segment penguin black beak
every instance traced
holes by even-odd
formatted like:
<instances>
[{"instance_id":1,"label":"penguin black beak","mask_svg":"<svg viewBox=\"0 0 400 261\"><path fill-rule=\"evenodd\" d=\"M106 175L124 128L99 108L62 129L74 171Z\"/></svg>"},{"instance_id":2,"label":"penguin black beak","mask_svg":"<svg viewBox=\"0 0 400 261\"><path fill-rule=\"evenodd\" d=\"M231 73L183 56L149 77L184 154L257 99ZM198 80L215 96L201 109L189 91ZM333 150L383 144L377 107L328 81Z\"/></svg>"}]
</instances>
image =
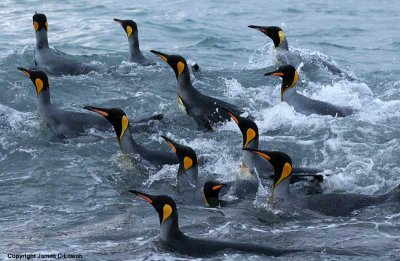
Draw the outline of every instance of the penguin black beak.
<instances>
[{"instance_id":1,"label":"penguin black beak","mask_svg":"<svg viewBox=\"0 0 400 261\"><path fill-rule=\"evenodd\" d=\"M232 119L238 126L239 124L238 116L237 116L232 112L229 110L225 108L222 108Z\"/></svg>"},{"instance_id":2,"label":"penguin black beak","mask_svg":"<svg viewBox=\"0 0 400 261\"><path fill-rule=\"evenodd\" d=\"M255 29L265 34L266 32L267 34L267 30L266 27L262 26L250 25L247 27L254 29Z\"/></svg>"},{"instance_id":3,"label":"penguin black beak","mask_svg":"<svg viewBox=\"0 0 400 261\"><path fill-rule=\"evenodd\" d=\"M226 185L228 184L220 183L219 184L212 187L211 189L215 191L218 191L224 187L228 186Z\"/></svg>"},{"instance_id":4,"label":"penguin black beak","mask_svg":"<svg viewBox=\"0 0 400 261\"><path fill-rule=\"evenodd\" d=\"M176 155L177 153L177 143L175 142L171 139L163 135L161 137L166 141L171 148Z\"/></svg>"},{"instance_id":5,"label":"penguin black beak","mask_svg":"<svg viewBox=\"0 0 400 261\"><path fill-rule=\"evenodd\" d=\"M108 109L96 107L90 106L84 106L84 109L94 112L104 117L108 117L109 115Z\"/></svg>"},{"instance_id":6,"label":"penguin black beak","mask_svg":"<svg viewBox=\"0 0 400 261\"><path fill-rule=\"evenodd\" d=\"M264 152L260 150L249 148L242 148L242 150L249 151L262 157L266 160L270 161L271 159L271 157Z\"/></svg>"},{"instance_id":7,"label":"penguin black beak","mask_svg":"<svg viewBox=\"0 0 400 261\"><path fill-rule=\"evenodd\" d=\"M17 67L18 70L22 71L25 75L26 76L29 78L30 78L30 71L29 70L22 67Z\"/></svg>"},{"instance_id":8,"label":"penguin black beak","mask_svg":"<svg viewBox=\"0 0 400 261\"><path fill-rule=\"evenodd\" d=\"M153 50L150 50L150 52L151 52L158 56L164 61L168 63L168 57L169 55Z\"/></svg>"},{"instance_id":9,"label":"penguin black beak","mask_svg":"<svg viewBox=\"0 0 400 261\"><path fill-rule=\"evenodd\" d=\"M122 25L122 21L119 19L114 18L113 20L120 24L121 25Z\"/></svg>"},{"instance_id":10,"label":"penguin black beak","mask_svg":"<svg viewBox=\"0 0 400 261\"><path fill-rule=\"evenodd\" d=\"M279 71L278 69L277 71L269 72L265 73L264 76L268 76L272 75L280 77L283 77L284 75L284 73Z\"/></svg>"},{"instance_id":11,"label":"penguin black beak","mask_svg":"<svg viewBox=\"0 0 400 261\"><path fill-rule=\"evenodd\" d=\"M155 196L144 193L139 191L133 190L129 190L129 192L134 194L148 202L149 204L153 205L154 199L155 201Z\"/></svg>"}]
</instances>

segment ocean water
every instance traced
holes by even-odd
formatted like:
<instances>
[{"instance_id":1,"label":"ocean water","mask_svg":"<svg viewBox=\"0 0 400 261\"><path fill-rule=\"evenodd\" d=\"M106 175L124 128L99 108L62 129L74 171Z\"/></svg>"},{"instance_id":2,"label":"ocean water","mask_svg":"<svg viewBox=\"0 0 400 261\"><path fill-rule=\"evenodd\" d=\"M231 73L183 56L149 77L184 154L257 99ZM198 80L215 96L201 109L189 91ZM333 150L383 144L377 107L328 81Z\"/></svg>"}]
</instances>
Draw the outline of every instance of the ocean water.
<instances>
[{"instance_id":1,"label":"ocean water","mask_svg":"<svg viewBox=\"0 0 400 261\"><path fill-rule=\"evenodd\" d=\"M165 113L165 121L154 125L151 131L134 135L136 139L150 148L169 149L159 136L165 134L180 142L191 146L199 155L207 158L199 172L222 181L234 181L240 164L242 137L236 125L232 121L211 132L198 131L193 120L179 110L176 100L176 81L172 69L148 51L152 49L183 55L190 63L198 62L202 71L193 78L194 86L203 93L237 104L255 117L261 134L260 147L284 151L292 156L294 164L325 169L325 192L378 194L388 192L400 183L400 129L400 68L399 64L400 42L399 26L400 2L395 0L337 1L210 1L86 1L4 1L0 3L1 29L0 52L0 260L10 260L7 254L52 253L82 254L84 260L186 260L191 258L168 250L159 243L159 218L151 206L126 191L133 188L156 194L176 195L174 185L177 166L168 166L159 170L132 163L120 153L114 133L93 131L86 136L64 140L57 139L41 121L36 111L36 96L32 83L15 68L33 66L35 38L32 26L32 16L36 10L48 16L50 46L81 61L115 68L114 73L92 73L88 75L50 77L52 102L60 107L81 112L84 105L123 108L131 118L160 113ZM348 251L349 255L336 255L328 251L293 254L279 259L302 260L400 260L400 206L399 202L370 207L343 218L320 216L301 217L298 213L281 213L273 210L269 220L260 219L250 211L225 210L225 216L199 208L180 206L180 225L183 232L196 237L219 238L256 243L278 248L329 248ZM316 59L336 64L356 80L331 74L317 63L314 71L301 72L297 90L310 97L355 108L358 112L346 118L299 114L279 99L280 79L262 75L277 66L272 41L258 31L248 28L249 24L281 26L285 31L291 50L301 56L306 63ZM159 64L145 68L126 62L128 51L126 34L112 18L133 19L138 23L141 48L145 56ZM266 260L264 256L227 252L210 257L214 260ZM259 200L247 203L250 209L261 209L270 189L267 185L259 191ZM294 186L300 194L302 184Z\"/></svg>"}]
</instances>

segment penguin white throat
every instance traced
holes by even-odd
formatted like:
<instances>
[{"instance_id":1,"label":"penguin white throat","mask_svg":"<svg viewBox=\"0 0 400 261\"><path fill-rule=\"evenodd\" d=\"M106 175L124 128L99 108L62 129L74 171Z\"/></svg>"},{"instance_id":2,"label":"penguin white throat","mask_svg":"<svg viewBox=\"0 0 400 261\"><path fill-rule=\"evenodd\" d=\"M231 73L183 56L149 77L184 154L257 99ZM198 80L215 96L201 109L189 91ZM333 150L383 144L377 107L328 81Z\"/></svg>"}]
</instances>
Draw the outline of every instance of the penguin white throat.
<instances>
[{"instance_id":1,"label":"penguin white throat","mask_svg":"<svg viewBox=\"0 0 400 261\"><path fill-rule=\"evenodd\" d=\"M179 229L178 220L178 214L176 213L174 213L160 224L160 238L165 241L167 241L170 239L175 237L181 233Z\"/></svg>"},{"instance_id":2,"label":"penguin white throat","mask_svg":"<svg viewBox=\"0 0 400 261\"><path fill-rule=\"evenodd\" d=\"M36 41L36 47L38 50L43 49L48 49L49 47L47 33L47 31L43 29L36 32L35 31Z\"/></svg>"},{"instance_id":3,"label":"penguin white throat","mask_svg":"<svg viewBox=\"0 0 400 261\"><path fill-rule=\"evenodd\" d=\"M278 184L273 188L272 197L271 195L273 202L274 202L282 200L288 200L290 197L289 184L290 186L290 177L287 177Z\"/></svg>"}]
</instances>

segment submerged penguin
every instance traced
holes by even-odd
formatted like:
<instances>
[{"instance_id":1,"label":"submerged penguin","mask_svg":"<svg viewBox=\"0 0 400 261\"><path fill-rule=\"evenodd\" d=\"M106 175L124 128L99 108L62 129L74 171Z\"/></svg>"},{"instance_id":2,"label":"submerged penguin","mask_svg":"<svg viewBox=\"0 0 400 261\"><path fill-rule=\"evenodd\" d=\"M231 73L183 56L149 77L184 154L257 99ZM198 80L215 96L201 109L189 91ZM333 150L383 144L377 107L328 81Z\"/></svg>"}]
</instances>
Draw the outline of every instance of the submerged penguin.
<instances>
[{"instance_id":1,"label":"submerged penguin","mask_svg":"<svg viewBox=\"0 0 400 261\"><path fill-rule=\"evenodd\" d=\"M287 254L304 251L304 250L274 248L248 243L195 238L186 235L180 231L178 221L178 212L175 201L171 197L163 195L151 195L135 190L130 190L129 192L133 193L145 200L155 208L159 216L160 222L160 238L163 243L174 250L187 255L197 257L205 257L219 253L223 253L227 251L235 251L259 254L270 256L281 256Z\"/></svg>"},{"instance_id":2,"label":"submerged penguin","mask_svg":"<svg viewBox=\"0 0 400 261\"><path fill-rule=\"evenodd\" d=\"M233 105L212 97L207 96L201 93L192 86L188 67L185 59L178 55L168 55L157 51L151 50L151 52L157 55L164 61L168 63L174 71L177 79L178 87L177 93L178 97L178 104L183 107L184 111L196 121L199 129L206 130L211 130L215 126L230 119L228 113L222 108L225 108L238 114L243 113L240 109Z\"/></svg>"},{"instance_id":3,"label":"submerged penguin","mask_svg":"<svg viewBox=\"0 0 400 261\"><path fill-rule=\"evenodd\" d=\"M204 184L203 189L203 194L205 203L207 207L215 208L220 207L225 207L229 204L226 201L219 199L219 193L221 189L227 186L227 184L218 182L216 181L208 181Z\"/></svg>"},{"instance_id":4,"label":"submerged penguin","mask_svg":"<svg viewBox=\"0 0 400 261\"><path fill-rule=\"evenodd\" d=\"M264 159L269 161L274 167L275 171L274 182L270 199L273 203L278 205L280 204L293 207L294 206L319 212L326 215L333 216L349 216L353 211L377 204L383 203L389 200L400 200L400 186L386 194L380 195L368 195L351 193L347 194L322 194L303 196L296 194L295 196L290 193L289 187L292 174L292 162L290 157L285 153L277 151L264 151L247 148L243 149L256 154Z\"/></svg>"},{"instance_id":5,"label":"submerged penguin","mask_svg":"<svg viewBox=\"0 0 400 261\"><path fill-rule=\"evenodd\" d=\"M114 128L117 138L119 144L122 152L129 155L133 157L138 156L153 165L160 167L163 165L169 165L178 164L179 162L177 158L174 154L167 152L161 151L157 151L148 149L134 141L130 128L129 121L124 111L118 108L102 108L90 106L85 106L84 109L90 110L104 117L111 123Z\"/></svg>"},{"instance_id":6,"label":"submerged penguin","mask_svg":"<svg viewBox=\"0 0 400 261\"><path fill-rule=\"evenodd\" d=\"M68 59L64 55L57 53L49 48L48 39L47 37L48 25L47 17L44 14L36 13L33 16L33 24L35 32L36 39L35 58L35 65L40 69L45 71L50 74L57 75L73 75L86 74L92 71L99 71L100 68L90 65L85 64L75 61Z\"/></svg>"},{"instance_id":7,"label":"submerged penguin","mask_svg":"<svg viewBox=\"0 0 400 261\"><path fill-rule=\"evenodd\" d=\"M276 52L276 57L280 65L287 64L292 64L296 66L296 67L303 63L302 71L311 72L315 71L316 66L321 66L325 68L334 75L340 75L350 80L354 80L354 78L337 66L334 62L327 59L324 59L317 55L312 55L309 57L302 57L302 54L299 53L289 52L289 47L286 35L281 27L275 26L262 26L250 25L247 27L255 29L263 33L269 37L273 41Z\"/></svg>"},{"instance_id":8,"label":"submerged penguin","mask_svg":"<svg viewBox=\"0 0 400 261\"><path fill-rule=\"evenodd\" d=\"M278 76L282 78L281 92L281 101L285 101L290 105L298 112L305 115L317 114L324 115L330 115L334 117L344 117L349 115L353 113L352 108L348 107L342 107L330 104L326 102L315 100L309 98L304 96L296 91L296 84L299 78L299 75L296 69L291 65L284 65L279 67L276 71L266 73L263 75L267 76L271 75Z\"/></svg>"},{"instance_id":9,"label":"submerged penguin","mask_svg":"<svg viewBox=\"0 0 400 261\"><path fill-rule=\"evenodd\" d=\"M63 110L58 108L51 103L50 96L49 81L45 72L38 70L29 70L18 66L18 70L22 71L33 83L36 89L37 99L38 97L37 110L39 115L44 122L49 125L51 129L55 132L58 137L67 138L75 137L86 133L89 129L93 128L104 131L111 129L108 123L104 118L87 113L83 113Z\"/></svg>"},{"instance_id":10,"label":"submerged penguin","mask_svg":"<svg viewBox=\"0 0 400 261\"><path fill-rule=\"evenodd\" d=\"M137 24L133 21L132 20L128 20L112 19L117 22L122 26L126 33L128 38L129 48L129 62L134 62L136 63L144 66L155 65L156 63L151 61L144 57L139 47L139 40Z\"/></svg>"}]
</instances>

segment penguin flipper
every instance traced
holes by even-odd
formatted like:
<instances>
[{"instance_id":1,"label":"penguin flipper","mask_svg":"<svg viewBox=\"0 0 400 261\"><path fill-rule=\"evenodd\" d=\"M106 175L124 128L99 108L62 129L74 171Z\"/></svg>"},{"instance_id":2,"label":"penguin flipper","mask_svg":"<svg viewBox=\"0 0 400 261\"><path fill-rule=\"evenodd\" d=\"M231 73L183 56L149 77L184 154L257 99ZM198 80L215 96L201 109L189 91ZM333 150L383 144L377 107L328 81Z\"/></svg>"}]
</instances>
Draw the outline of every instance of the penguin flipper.
<instances>
[{"instance_id":1,"label":"penguin flipper","mask_svg":"<svg viewBox=\"0 0 400 261\"><path fill-rule=\"evenodd\" d=\"M138 120L133 121L133 123L148 123L150 121L160 121L164 118L164 114L158 114L148 117L143 118Z\"/></svg>"}]
</instances>

